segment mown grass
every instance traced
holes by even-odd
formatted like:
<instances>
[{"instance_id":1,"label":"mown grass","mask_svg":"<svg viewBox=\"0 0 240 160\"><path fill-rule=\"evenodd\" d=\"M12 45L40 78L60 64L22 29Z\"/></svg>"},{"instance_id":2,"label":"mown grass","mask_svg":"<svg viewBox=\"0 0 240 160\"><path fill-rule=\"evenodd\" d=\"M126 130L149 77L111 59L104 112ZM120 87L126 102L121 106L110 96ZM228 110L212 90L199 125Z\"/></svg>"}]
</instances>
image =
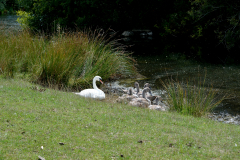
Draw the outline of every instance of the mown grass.
<instances>
[{"instance_id":1,"label":"mown grass","mask_svg":"<svg viewBox=\"0 0 240 160\"><path fill-rule=\"evenodd\" d=\"M21 80L7 79L0 78L0 159L37 159L38 155L48 159L238 159L240 153L239 126L221 123L210 120L206 118L196 118L179 114L175 112L161 112L118 104L82 98L72 93L63 92L49 89L43 92L33 89L35 85ZM59 145L60 141L65 145Z\"/></svg>"},{"instance_id":2,"label":"mown grass","mask_svg":"<svg viewBox=\"0 0 240 160\"><path fill-rule=\"evenodd\" d=\"M27 78L31 81L50 86L69 87L85 88L91 86L93 77L98 75L105 79L121 75L122 76L131 76L137 73L134 65L134 61L130 56L130 54L124 51L122 47L117 47L114 41L108 42L103 35L101 35L97 32L85 31L62 33L57 33L53 35L35 34L33 35L26 31L18 32L6 32L0 34L0 74L3 74L8 77L12 77L21 75L22 77Z\"/></svg>"},{"instance_id":3,"label":"mown grass","mask_svg":"<svg viewBox=\"0 0 240 160\"><path fill-rule=\"evenodd\" d=\"M177 80L169 79L165 82L162 82L163 86L166 91L168 96L166 100L170 108L170 110L179 112L180 113L188 115L192 115L196 117L199 117L204 116L210 112L222 102L226 96L227 95L220 95L217 90L212 87L214 86L210 86L206 87L205 84L205 77L202 81L200 77L195 79L184 82L179 81ZM188 82L191 81L193 82Z\"/></svg>"}]
</instances>

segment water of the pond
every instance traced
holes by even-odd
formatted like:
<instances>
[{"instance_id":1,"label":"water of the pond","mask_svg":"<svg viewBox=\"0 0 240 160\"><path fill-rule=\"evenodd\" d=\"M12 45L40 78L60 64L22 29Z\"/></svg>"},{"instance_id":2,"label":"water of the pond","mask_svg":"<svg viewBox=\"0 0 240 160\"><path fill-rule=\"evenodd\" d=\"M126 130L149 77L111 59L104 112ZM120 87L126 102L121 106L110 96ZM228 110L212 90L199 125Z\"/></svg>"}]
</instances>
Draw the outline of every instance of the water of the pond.
<instances>
[{"instance_id":1,"label":"water of the pond","mask_svg":"<svg viewBox=\"0 0 240 160\"><path fill-rule=\"evenodd\" d=\"M197 82L197 79L201 78L202 82L205 78L205 87L212 87L217 90L223 95L228 95L228 98L223 101L215 110L215 112L228 113L232 115L240 115L240 103L239 99L240 95L240 66L213 65L200 63L191 60L187 60L181 56L176 54L163 55L158 47L159 46L152 46L152 42L155 41L146 37L141 41L135 42L131 44L131 41L124 42L128 45L135 47L130 51L134 51L133 57L137 60L137 64L138 71L147 79L139 79L141 80L131 79L122 80L114 84L120 87L133 87L135 80L139 82L140 86L142 86L146 83L150 83L152 85L153 93L156 95L166 96L166 92L163 90L162 81L172 78L176 80L180 81L184 83L191 81Z\"/></svg>"},{"instance_id":2,"label":"water of the pond","mask_svg":"<svg viewBox=\"0 0 240 160\"><path fill-rule=\"evenodd\" d=\"M2 28L7 29L16 30L20 29L20 24L16 21L18 17L17 15L1 15L0 18L0 29Z\"/></svg>"},{"instance_id":3,"label":"water of the pond","mask_svg":"<svg viewBox=\"0 0 240 160\"><path fill-rule=\"evenodd\" d=\"M202 64L183 59L181 56L175 55L167 55L163 56L158 48L160 48L159 43L150 37L142 37L142 39L133 40L129 39L125 39L123 43L129 46L134 46L130 50L134 52L133 56L137 61L138 67L137 65L138 70L142 75L146 77L145 79L126 79L111 83L114 87L133 87L134 82L138 81L142 87L147 82L152 85L153 93L156 95L161 95L163 98L166 93L163 89L161 82L171 77L176 78L181 81L185 82L194 78L199 77L203 77L206 75L205 81L205 86L212 85L214 89L218 89L222 94L226 93L229 95L228 99L224 100L222 104L217 108L216 112L219 111L232 114L233 115L240 115L240 103L239 99L240 95L240 79L239 81L240 73L240 66L232 66L212 65ZM19 29L20 27L16 20L18 16L12 15L6 16L0 16L0 25L8 28Z\"/></svg>"}]
</instances>

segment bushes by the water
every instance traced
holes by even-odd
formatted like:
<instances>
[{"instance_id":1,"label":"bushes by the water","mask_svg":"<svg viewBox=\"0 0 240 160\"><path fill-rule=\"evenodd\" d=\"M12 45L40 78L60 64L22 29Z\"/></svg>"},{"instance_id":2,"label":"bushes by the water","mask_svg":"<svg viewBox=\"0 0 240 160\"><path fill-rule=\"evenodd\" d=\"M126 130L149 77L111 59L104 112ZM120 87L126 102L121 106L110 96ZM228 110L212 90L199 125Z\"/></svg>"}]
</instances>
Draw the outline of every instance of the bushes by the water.
<instances>
[{"instance_id":1,"label":"bushes by the water","mask_svg":"<svg viewBox=\"0 0 240 160\"><path fill-rule=\"evenodd\" d=\"M218 92L212 88L214 87L207 87L209 88L204 87L205 81L205 80L201 81L199 78L198 80L195 84L191 85L188 82L186 83L172 80L174 79L170 79L166 82L167 83L163 82L163 85L166 90L168 94L167 102L170 106L170 110L179 112L179 113L196 116L196 117L200 117L204 115L210 111L215 107L221 103L221 101L226 97L222 96L217 96Z\"/></svg>"},{"instance_id":2,"label":"bushes by the water","mask_svg":"<svg viewBox=\"0 0 240 160\"><path fill-rule=\"evenodd\" d=\"M129 56L129 53L125 53L123 49L114 47L114 42L106 42L103 37L96 33L84 32L65 33L49 36L42 34L32 36L29 32L26 31L15 34L11 33L7 34L0 34L0 73L12 77L16 75L22 75L25 77L30 77L30 80L44 84L63 86L79 86L91 84L92 78L96 75L98 75L105 79L112 77L118 74L126 76L132 75L136 73L133 61Z\"/></svg>"}]
</instances>

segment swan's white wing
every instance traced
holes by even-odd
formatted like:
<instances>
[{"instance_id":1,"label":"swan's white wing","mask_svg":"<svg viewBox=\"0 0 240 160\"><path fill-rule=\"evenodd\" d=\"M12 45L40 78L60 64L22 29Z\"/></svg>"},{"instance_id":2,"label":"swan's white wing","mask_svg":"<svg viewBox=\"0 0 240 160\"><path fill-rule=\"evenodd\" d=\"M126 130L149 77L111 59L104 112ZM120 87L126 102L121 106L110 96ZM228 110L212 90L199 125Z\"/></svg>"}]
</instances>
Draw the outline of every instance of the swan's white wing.
<instances>
[{"instance_id":1,"label":"swan's white wing","mask_svg":"<svg viewBox=\"0 0 240 160\"><path fill-rule=\"evenodd\" d=\"M75 93L83 97L90 98L98 99L102 100L100 99L105 99L105 93L102 91L98 89L86 89L82 91L79 93Z\"/></svg>"}]
</instances>

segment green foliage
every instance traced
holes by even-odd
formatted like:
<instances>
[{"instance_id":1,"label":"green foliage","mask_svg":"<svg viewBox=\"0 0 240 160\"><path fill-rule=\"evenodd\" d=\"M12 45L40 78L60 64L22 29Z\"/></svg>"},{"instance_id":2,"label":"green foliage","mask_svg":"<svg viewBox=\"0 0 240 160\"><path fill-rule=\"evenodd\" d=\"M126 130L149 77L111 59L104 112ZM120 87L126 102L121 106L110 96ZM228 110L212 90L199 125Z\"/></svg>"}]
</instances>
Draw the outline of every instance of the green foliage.
<instances>
[{"instance_id":1,"label":"green foliage","mask_svg":"<svg viewBox=\"0 0 240 160\"><path fill-rule=\"evenodd\" d=\"M45 32L55 32L58 25L67 30L69 29L74 30L77 28L85 29L83 28L102 28L105 30L110 28L120 32L125 30L138 29L149 29L153 31L155 35L159 35L162 39L162 43L166 42L168 52L183 52L188 56L203 60L213 59L215 62L218 58L224 63L226 63L230 56L234 59L237 56L233 54L240 50L238 46L239 42L240 27L239 20L239 1L223 0L218 1L214 0L193 0L189 1L183 0L172 0L168 1L160 0L154 0L149 3L143 1L133 0L110 1L106 0L99 1L95 0L90 1L86 0L77 1L75 0L58 0L50 1L46 0L36 1L19 0L19 5L30 14L31 18L27 20L27 23L31 29ZM219 54L224 49L233 52L226 54Z\"/></svg>"},{"instance_id":2,"label":"green foliage","mask_svg":"<svg viewBox=\"0 0 240 160\"><path fill-rule=\"evenodd\" d=\"M6 0L0 0L0 11L4 9L6 4Z\"/></svg>"},{"instance_id":3,"label":"green foliage","mask_svg":"<svg viewBox=\"0 0 240 160\"><path fill-rule=\"evenodd\" d=\"M17 15L20 17L17 18L17 22L20 23L20 24L23 29L27 29L29 26L29 24L28 23L31 17L30 14L24 11L19 10L18 12L17 10Z\"/></svg>"},{"instance_id":4,"label":"green foliage","mask_svg":"<svg viewBox=\"0 0 240 160\"><path fill-rule=\"evenodd\" d=\"M33 8L34 0L17 0L18 8L25 10L23 11L27 11L31 10L32 6Z\"/></svg>"},{"instance_id":5,"label":"green foliage","mask_svg":"<svg viewBox=\"0 0 240 160\"><path fill-rule=\"evenodd\" d=\"M19 10L24 11L28 11L28 13L33 6L34 0L0 0L0 15L3 14L16 14L16 11Z\"/></svg>"},{"instance_id":6,"label":"green foliage","mask_svg":"<svg viewBox=\"0 0 240 160\"><path fill-rule=\"evenodd\" d=\"M204 87L205 83L205 79L204 81L198 80L197 84L190 85L188 82L185 84L182 82L175 81L171 79L172 80L168 80L165 84L164 82L163 85L166 90L168 94L168 97L167 102L170 106L170 110L176 111L183 114L197 116L195 117L200 117L205 115L210 112L214 108L220 104L221 102L225 97L226 96L218 97L217 96L217 91L212 88L208 89Z\"/></svg>"},{"instance_id":7,"label":"green foliage","mask_svg":"<svg viewBox=\"0 0 240 160\"><path fill-rule=\"evenodd\" d=\"M173 3L171 2L166 2L162 0L155 0L150 3L140 2L136 0L109 1L108 0L98 1L97 0L91 1L87 0L77 1L66 0L68 1L59 0L53 1L42 0L34 3L33 7L31 10L31 12L34 16L29 25L38 30L50 31L51 32L55 30L55 24L60 24L64 28L68 28L75 29L77 26L81 28L90 27L94 28L99 27L104 29L108 29L110 27L115 30L124 30L136 28L154 28L155 23L161 21L160 18L165 16L169 12L164 7L169 6Z\"/></svg>"},{"instance_id":8,"label":"green foliage","mask_svg":"<svg viewBox=\"0 0 240 160\"><path fill-rule=\"evenodd\" d=\"M168 45L172 46L167 51L176 52L183 52L189 56L197 59L214 62L228 63L228 61L235 61L236 64L239 57L235 54L239 51L239 36L240 32L239 15L239 2L237 1L224 0L220 1L201 0L183 1L175 1L171 7L171 12L156 25L160 34L166 43L166 47Z\"/></svg>"},{"instance_id":9,"label":"green foliage","mask_svg":"<svg viewBox=\"0 0 240 160\"><path fill-rule=\"evenodd\" d=\"M21 0L0 0L0 15L3 14L15 14L15 10L18 10L19 8L19 1Z\"/></svg>"},{"instance_id":10,"label":"green foliage","mask_svg":"<svg viewBox=\"0 0 240 160\"><path fill-rule=\"evenodd\" d=\"M200 0L196 0L191 3L192 7L190 11L192 12L191 16L193 17L197 24L201 25L205 32L208 31L214 32L217 36L220 43L222 42L225 46L229 49L233 48L239 41L239 31L240 27L239 20L239 3L236 1L224 1L226 0L218 1Z\"/></svg>"},{"instance_id":11,"label":"green foliage","mask_svg":"<svg viewBox=\"0 0 240 160\"><path fill-rule=\"evenodd\" d=\"M6 13L8 11L5 9L6 5L6 0L0 0L0 16L2 13L2 15Z\"/></svg>"},{"instance_id":12,"label":"green foliage","mask_svg":"<svg viewBox=\"0 0 240 160\"><path fill-rule=\"evenodd\" d=\"M82 85L90 84L94 76L99 75L104 79L107 79L118 74L125 76L132 75L136 73L132 59L120 48L115 48L112 43L108 43L103 40L102 36L95 35L88 32L62 33L47 37L43 34L36 36L32 36L29 32L25 31L20 33L7 35L2 33L1 37L2 41L0 43L0 65L1 70L4 75L12 77L17 74L23 74L28 77L30 76L32 81L51 86L53 85L62 86L71 86L83 87Z\"/></svg>"}]
</instances>

